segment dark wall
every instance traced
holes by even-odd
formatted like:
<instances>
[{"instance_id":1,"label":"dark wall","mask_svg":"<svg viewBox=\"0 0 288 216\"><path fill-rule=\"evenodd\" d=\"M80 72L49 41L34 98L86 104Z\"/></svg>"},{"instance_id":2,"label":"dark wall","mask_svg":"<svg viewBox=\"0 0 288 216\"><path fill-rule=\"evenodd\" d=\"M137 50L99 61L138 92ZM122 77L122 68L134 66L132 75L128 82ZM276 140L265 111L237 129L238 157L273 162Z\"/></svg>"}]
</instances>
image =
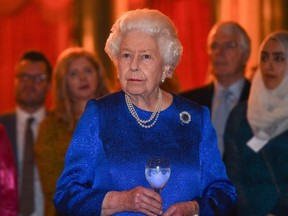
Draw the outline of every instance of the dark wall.
<instances>
[{"instance_id":1,"label":"dark wall","mask_svg":"<svg viewBox=\"0 0 288 216\"><path fill-rule=\"evenodd\" d=\"M106 71L108 77L112 84L115 82L115 69L113 64L104 50L106 40L109 35L110 29L113 23L112 16L113 18L113 5L112 0L99 1L91 0L74 0L74 21L75 25L73 33L75 42L78 46L83 46L83 24L84 16L88 15L85 13L89 13L89 16L93 24L94 34L94 49L102 62Z\"/></svg>"}]
</instances>

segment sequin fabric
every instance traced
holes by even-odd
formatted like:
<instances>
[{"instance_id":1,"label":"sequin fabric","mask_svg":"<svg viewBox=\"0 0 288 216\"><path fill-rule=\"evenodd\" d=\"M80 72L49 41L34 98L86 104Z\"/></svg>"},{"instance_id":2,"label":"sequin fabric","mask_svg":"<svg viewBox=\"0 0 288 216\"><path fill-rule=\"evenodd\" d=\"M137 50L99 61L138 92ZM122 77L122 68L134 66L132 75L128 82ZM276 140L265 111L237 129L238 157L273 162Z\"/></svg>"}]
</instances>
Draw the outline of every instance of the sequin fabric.
<instances>
[{"instance_id":1,"label":"sequin fabric","mask_svg":"<svg viewBox=\"0 0 288 216\"><path fill-rule=\"evenodd\" d=\"M18 196L17 175L17 170L11 143L6 132L6 130L2 124L0 124L0 216L17 216L18 212Z\"/></svg>"},{"instance_id":2,"label":"sequin fabric","mask_svg":"<svg viewBox=\"0 0 288 216\"><path fill-rule=\"evenodd\" d=\"M78 124L66 155L64 171L58 180L54 202L59 211L72 215L100 215L103 198L108 191L118 191L129 190L137 186L150 187L145 177L145 161L152 156L163 156L169 158L171 167L171 178L161 192L164 211L174 203L187 201L196 199L200 206L201 215L214 215L213 208L221 215L228 215L236 200L235 189L227 177L225 168L217 148L216 133L212 126L208 109L197 105L178 96L174 95L172 104L165 110L161 112L156 124L151 128L147 129L140 126L130 113L125 102L123 91L105 97L97 101L93 100L89 102L83 115ZM188 112L191 116L191 121L184 125L179 114L184 111ZM141 119L148 119L152 113L135 108ZM143 215L139 213L123 212L115 215Z\"/></svg>"}]
</instances>

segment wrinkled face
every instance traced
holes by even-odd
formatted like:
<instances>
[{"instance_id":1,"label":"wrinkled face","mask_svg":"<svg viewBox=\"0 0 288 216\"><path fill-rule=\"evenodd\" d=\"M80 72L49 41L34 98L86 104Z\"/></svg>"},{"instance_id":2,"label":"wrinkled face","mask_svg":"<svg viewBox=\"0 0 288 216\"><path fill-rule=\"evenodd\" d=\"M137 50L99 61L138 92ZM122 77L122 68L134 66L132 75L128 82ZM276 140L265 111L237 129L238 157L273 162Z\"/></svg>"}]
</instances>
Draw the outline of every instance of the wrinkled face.
<instances>
[{"instance_id":1,"label":"wrinkled face","mask_svg":"<svg viewBox=\"0 0 288 216\"><path fill-rule=\"evenodd\" d=\"M267 89L273 89L280 85L284 77L286 68L287 68L287 57L285 53L284 54L283 49L281 45L278 41L270 39L267 42L264 46L261 52L260 65L263 81Z\"/></svg>"},{"instance_id":2,"label":"wrinkled face","mask_svg":"<svg viewBox=\"0 0 288 216\"><path fill-rule=\"evenodd\" d=\"M158 90L161 78L165 78L162 72L162 64L163 64L157 44L154 38L145 33L134 30L132 30L125 35L120 46L120 53L117 59L118 63L118 69L120 84L122 88L126 93L134 95L144 95L149 94Z\"/></svg>"},{"instance_id":3,"label":"wrinkled face","mask_svg":"<svg viewBox=\"0 0 288 216\"><path fill-rule=\"evenodd\" d=\"M208 48L208 52L210 59L211 65L213 69L213 72L216 77L229 76L240 76L244 73L244 69L247 59L248 61L248 56L244 52L239 43L239 36L234 33L229 33L221 31L217 31L213 36Z\"/></svg>"},{"instance_id":4,"label":"wrinkled face","mask_svg":"<svg viewBox=\"0 0 288 216\"><path fill-rule=\"evenodd\" d=\"M40 61L35 61L37 62L27 60L23 60L17 65L16 70L16 77L15 84L16 98L17 104L24 109L28 108L31 109L36 109L44 105L47 94L50 88L50 83L47 79L47 68L45 63Z\"/></svg>"},{"instance_id":5,"label":"wrinkled face","mask_svg":"<svg viewBox=\"0 0 288 216\"><path fill-rule=\"evenodd\" d=\"M94 97L97 87L98 83L97 76L97 72L95 68L92 64L87 58L83 57L78 57L71 62L68 68L68 71L66 76L67 82L68 90L73 101L78 100L88 100Z\"/></svg>"}]
</instances>

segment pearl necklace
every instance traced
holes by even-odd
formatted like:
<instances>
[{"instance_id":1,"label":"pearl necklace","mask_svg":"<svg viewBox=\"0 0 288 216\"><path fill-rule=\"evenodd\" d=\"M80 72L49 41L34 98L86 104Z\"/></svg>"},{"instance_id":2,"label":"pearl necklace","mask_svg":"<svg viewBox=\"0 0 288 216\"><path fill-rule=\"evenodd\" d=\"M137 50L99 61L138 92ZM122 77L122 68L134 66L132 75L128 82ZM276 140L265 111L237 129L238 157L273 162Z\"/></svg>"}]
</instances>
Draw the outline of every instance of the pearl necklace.
<instances>
[{"instance_id":1,"label":"pearl necklace","mask_svg":"<svg viewBox=\"0 0 288 216\"><path fill-rule=\"evenodd\" d=\"M140 118L137 113L128 95L126 93L125 96L125 100L128 108L133 117L134 117L140 126L144 128L150 128L155 125L156 122L160 114L162 105L162 92L159 88L159 92L157 102L155 108L155 109L148 120L144 120L140 119Z\"/></svg>"}]
</instances>

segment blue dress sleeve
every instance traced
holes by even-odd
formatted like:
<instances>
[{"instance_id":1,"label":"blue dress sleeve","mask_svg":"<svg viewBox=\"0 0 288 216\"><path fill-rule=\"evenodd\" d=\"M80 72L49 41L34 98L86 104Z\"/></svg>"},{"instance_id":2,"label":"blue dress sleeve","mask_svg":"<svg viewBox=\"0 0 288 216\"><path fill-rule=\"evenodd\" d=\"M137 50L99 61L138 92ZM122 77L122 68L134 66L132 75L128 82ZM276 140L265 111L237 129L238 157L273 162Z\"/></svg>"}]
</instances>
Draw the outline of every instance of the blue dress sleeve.
<instances>
[{"instance_id":1,"label":"blue dress sleeve","mask_svg":"<svg viewBox=\"0 0 288 216\"><path fill-rule=\"evenodd\" d=\"M201 185L202 197L195 199L198 201L201 215L222 215L220 216L230 215L232 210L235 205L236 201L236 194L235 189L230 180L228 179L225 166L221 158L217 145L216 133L213 127L210 119L210 115L208 110L205 106L202 118L202 140L200 144L200 153L201 177Z\"/></svg>"},{"instance_id":2,"label":"blue dress sleeve","mask_svg":"<svg viewBox=\"0 0 288 216\"><path fill-rule=\"evenodd\" d=\"M85 112L80 119L76 128L71 142L66 155L64 169L57 183L56 189L56 193L54 197L54 203L58 211L70 215L101 215L101 207L104 197L108 191L107 187L111 184L109 173L105 168L108 162L104 152L102 143L99 137L99 115L97 102L93 100L87 104ZM97 174L97 181L95 177Z\"/></svg>"}]
</instances>

